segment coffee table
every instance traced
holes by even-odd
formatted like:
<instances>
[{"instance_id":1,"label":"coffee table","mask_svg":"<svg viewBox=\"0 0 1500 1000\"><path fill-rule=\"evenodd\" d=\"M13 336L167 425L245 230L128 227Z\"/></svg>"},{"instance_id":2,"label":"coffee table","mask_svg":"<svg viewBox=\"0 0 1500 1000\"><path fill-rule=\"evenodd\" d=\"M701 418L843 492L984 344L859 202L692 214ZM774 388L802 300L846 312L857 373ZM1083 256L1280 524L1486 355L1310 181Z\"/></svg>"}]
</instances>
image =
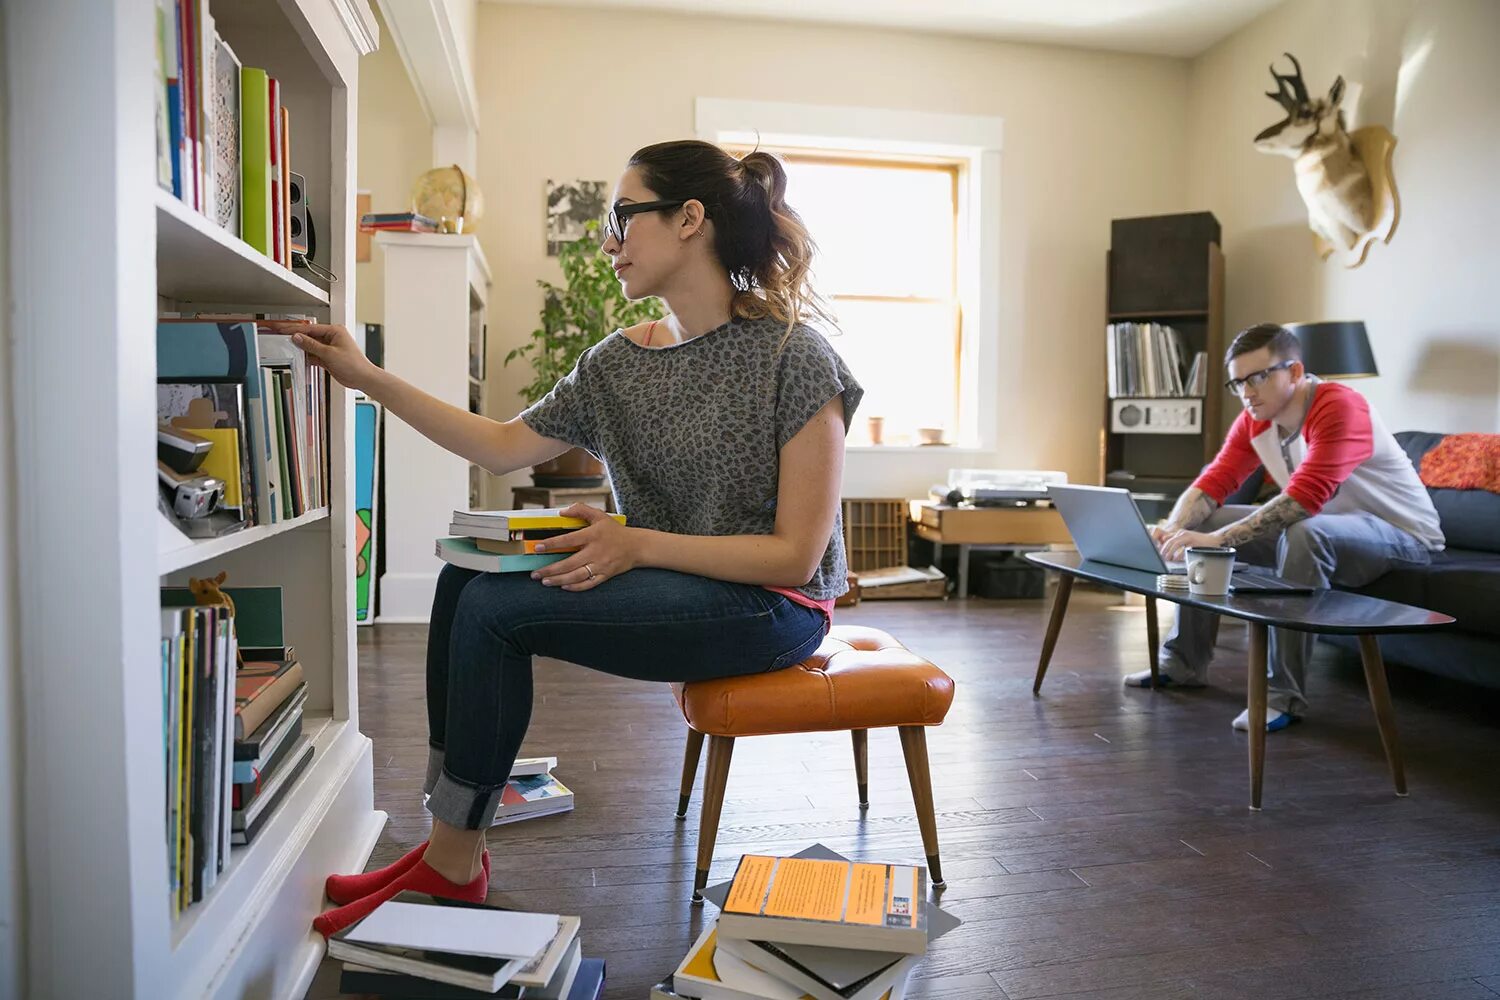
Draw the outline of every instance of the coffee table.
<instances>
[{"instance_id":1,"label":"coffee table","mask_svg":"<svg viewBox=\"0 0 1500 1000\"><path fill-rule=\"evenodd\" d=\"M1246 594L1209 597L1166 591L1156 585L1157 574L1082 559L1077 552L1027 553L1030 562L1060 574L1059 586L1044 639L1032 693L1038 695L1063 622L1074 579L1080 578L1146 596L1152 680L1156 687L1157 628L1154 601L1158 598L1244 620L1251 626L1247 672L1249 718L1264 719L1266 710L1268 628L1276 627L1319 634L1357 635L1369 694L1397 795L1407 795L1404 770L1378 637L1382 633L1409 632L1453 624L1456 619L1441 613L1342 591L1323 590L1301 595ZM1264 726L1249 726L1250 809L1261 809L1265 737Z\"/></svg>"}]
</instances>

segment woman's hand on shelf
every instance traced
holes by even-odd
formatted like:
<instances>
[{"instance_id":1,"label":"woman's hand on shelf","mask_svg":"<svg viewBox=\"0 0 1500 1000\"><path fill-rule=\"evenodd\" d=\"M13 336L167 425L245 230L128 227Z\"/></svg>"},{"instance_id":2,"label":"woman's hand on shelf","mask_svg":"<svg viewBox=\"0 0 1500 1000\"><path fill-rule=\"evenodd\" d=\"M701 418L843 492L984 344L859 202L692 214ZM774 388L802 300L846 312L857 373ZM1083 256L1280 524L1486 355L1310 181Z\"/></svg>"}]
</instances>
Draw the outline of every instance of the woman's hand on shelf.
<instances>
[{"instance_id":1,"label":"woman's hand on shelf","mask_svg":"<svg viewBox=\"0 0 1500 1000\"><path fill-rule=\"evenodd\" d=\"M292 333L292 342L304 351L313 362L326 369L334 379L347 388L359 391L367 391L372 377L380 370L370 362L346 328L337 324L312 324L293 322L264 322L262 326L282 332Z\"/></svg>"},{"instance_id":2,"label":"woman's hand on shelf","mask_svg":"<svg viewBox=\"0 0 1500 1000\"><path fill-rule=\"evenodd\" d=\"M557 550L577 548L570 557L542 568L532 574L533 579L539 579L545 586L559 586L568 591L582 591L590 589L631 569L640 563L636 543L638 532L621 524L602 510L583 504L574 504L560 512L565 516L582 518L590 522L587 527L549 539L537 546L543 552L555 546Z\"/></svg>"}]
</instances>

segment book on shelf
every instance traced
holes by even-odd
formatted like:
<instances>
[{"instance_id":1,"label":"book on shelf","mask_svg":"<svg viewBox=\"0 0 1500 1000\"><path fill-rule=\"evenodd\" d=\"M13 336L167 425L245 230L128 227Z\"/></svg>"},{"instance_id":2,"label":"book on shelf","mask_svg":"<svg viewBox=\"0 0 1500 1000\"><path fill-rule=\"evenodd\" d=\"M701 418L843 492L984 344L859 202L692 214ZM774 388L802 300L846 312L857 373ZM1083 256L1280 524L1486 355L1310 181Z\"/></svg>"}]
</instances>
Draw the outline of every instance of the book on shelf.
<instances>
[{"instance_id":1,"label":"book on shelf","mask_svg":"<svg viewBox=\"0 0 1500 1000\"><path fill-rule=\"evenodd\" d=\"M288 724L281 729L266 743L260 756L253 760L234 760L232 774L233 786L232 807L240 810L261 794L275 769L281 765L300 740L303 730L303 707L300 702L296 711L289 716Z\"/></svg>"},{"instance_id":2,"label":"book on shelf","mask_svg":"<svg viewBox=\"0 0 1500 1000\"><path fill-rule=\"evenodd\" d=\"M269 661L247 661L237 670L235 682L234 739L241 742L276 711L303 683L304 672L301 663L294 659Z\"/></svg>"},{"instance_id":3,"label":"book on shelf","mask_svg":"<svg viewBox=\"0 0 1500 1000\"><path fill-rule=\"evenodd\" d=\"M914 954L924 953L927 940L925 867L746 854L741 858L719 921L719 931L727 937Z\"/></svg>"},{"instance_id":4,"label":"book on shelf","mask_svg":"<svg viewBox=\"0 0 1500 1000\"><path fill-rule=\"evenodd\" d=\"M1154 398L1171 398L1203 395L1206 390L1207 365L1204 352L1191 355L1186 339L1181 332L1172 327L1154 323L1121 322L1108 325L1106 332L1106 358L1108 391L1111 398L1135 397Z\"/></svg>"},{"instance_id":5,"label":"book on shelf","mask_svg":"<svg viewBox=\"0 0 1500 1000\"><path fill-rule=\"evenodd\" d=\"M228 857L231 838L233 678L237 639L227 606L174 606L164 597L161 612L162 673L166 679L164 695L163 740L167 748L165 836L174 917L212 888Z\"/></svg>"},{"instance_id":6,"label":"book on shelf","mask_svg":"<svg viewBox=\"0 0 1500 1000\"><path fill-rule=\"evenodd\" d=\"M315 749L310 739L304 736L279 765L274 767L269 778L265 780L258 795L247 806L232 811L232 845L243 845L251 843L313 759Z\"/></svg>"},{"instance_id":7,"label":"book on shelf","mask_svg":"<svg viewBox=\"0 0 1500 1000\"><path fill-rule=\"evenodd\" d=\"M300 719L305 708L307 691L305 682L294 691L283 704L254 731L242 740L236 740L233 745L233 753L236 764L245 763L254 771L263 770L269 765L269 758L274 752L296 720ZM243 775L244 770L236 770Z\"/></svg>"},{"instance_id":8,"label":"book on shelf","mask_svg":"<svg viewBox=\"0 0 1500 1000\"><path fill-rule=\"evenodd\" d=\"M377 972L394 973L492 994L508 985L545 988L563 967L581 926L578 917L512 911L482 903L459 902L404 890L357 922L328 938L328 956Z\"/></svg>"},{"instance_id":9,"label":"book on shelf","mask_svg":"<svg viewBox=\"0 0 1500 1000\"><path fill-rule=\"evenodd\" d=\"M437 221L413 211L402 213L367 213L360 216L358 226L360 232L399 231L426 233L437 233Z\"/></svg>"}]
</instances>

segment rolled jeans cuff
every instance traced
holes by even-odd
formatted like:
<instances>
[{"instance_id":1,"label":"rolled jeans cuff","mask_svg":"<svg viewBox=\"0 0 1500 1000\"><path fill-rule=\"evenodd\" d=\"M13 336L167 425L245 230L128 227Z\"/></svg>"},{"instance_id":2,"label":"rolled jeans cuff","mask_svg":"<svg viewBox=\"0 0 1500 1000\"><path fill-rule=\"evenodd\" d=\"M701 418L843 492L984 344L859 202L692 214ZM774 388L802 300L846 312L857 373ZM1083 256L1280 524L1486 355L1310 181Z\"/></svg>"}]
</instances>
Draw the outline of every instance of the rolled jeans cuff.
<instances>
[{"instance_id":1,"label":"rolled jeans cuff","mask_svg":"<svg viewBox=\"0 0 1500 1000\"><path fill-rule=\"evenodd\" d=\"M434 818L456 828L468 830L483 830L492 825L505 787L505 783L493 787L467 784L443 769L439 774L426 802L427 809Z\"/></svg>"},{"instance_id":2,"label":"rolled jeans cuff","mask_svg":"<svg viewBox=\"0 0 1500 1000\"><path fill-rule=\"evenodd\" d=\"M443 747L430 744L426 772L422 788L425 795L431 795L443 770L445 758L445 751Z\"/></svg>"}]
</instances>

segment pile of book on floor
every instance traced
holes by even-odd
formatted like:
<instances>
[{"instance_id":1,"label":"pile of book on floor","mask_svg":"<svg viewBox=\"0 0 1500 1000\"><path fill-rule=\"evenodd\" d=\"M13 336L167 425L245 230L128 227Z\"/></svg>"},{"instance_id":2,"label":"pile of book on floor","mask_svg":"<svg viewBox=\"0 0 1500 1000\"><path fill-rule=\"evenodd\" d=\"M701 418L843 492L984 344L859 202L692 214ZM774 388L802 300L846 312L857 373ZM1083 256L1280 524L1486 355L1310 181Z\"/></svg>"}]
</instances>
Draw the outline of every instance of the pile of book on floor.
<instances>
[{"instance_id":1,"label":"pile of book on floor","mask_svg":"<svg viewBox=\"0 0 1500 1000\"><path fill-rule=\"evenodd\" d=\"M579 917L511 911L481 903L458 902L404 890L351 926L333 935L328 942L328 957L344 962L339 986L342 993L435 1000L473 1000L498 996L510 1000L597 1000L603 993L605 963L582 955Z\"/></svg>"},{"instance_id":2,"label":"pile of book on floor","mask_svg":"<svg viewBox=\"0 0 1500 1000\"><path fill-rule=\"evenodd\" d=\"M574 793L551 772L557 765L557 757L536 757L532 758L517 758L513 765L492 825L499 826L519 821L571 811L574 807ZM428 796L424 796L424 806Z\"/></svg>"},{"instance_id":3,"label":"pile of book on floor","mask_svg":"<svg viewBox=\"0 0 1500 1000\"><path fill-rule=\"evenodd\" d=\"M588 522L580 518L564 516L559 508L537 509L494 511L454 511L449 529L451 537L436 539L436 555L444 561L457 566L481 572L529 572L567 557L574 549L538 551L538 544L550 549L547 540L587 527ZM626 522L625 514L611 513L610 517L622 524Z\"/></svg>"},{"instance_id":4,"label":"pile of book on floor","mask_svg":"<svg viewBox=\"0 0 1500 1000\"><path fill-rule=\"evenodd\" d=\"M803 1000L902 1000L914 969L926 953L930 942L958 925L959 920L927 901L927 870L913 866L852 862L818 844L794 857L744 855L731 882L705 890L704 898L721 908L718 918L708 923L673 975L652 990L653 1000Z\"/></svg>"}]
</instances>

